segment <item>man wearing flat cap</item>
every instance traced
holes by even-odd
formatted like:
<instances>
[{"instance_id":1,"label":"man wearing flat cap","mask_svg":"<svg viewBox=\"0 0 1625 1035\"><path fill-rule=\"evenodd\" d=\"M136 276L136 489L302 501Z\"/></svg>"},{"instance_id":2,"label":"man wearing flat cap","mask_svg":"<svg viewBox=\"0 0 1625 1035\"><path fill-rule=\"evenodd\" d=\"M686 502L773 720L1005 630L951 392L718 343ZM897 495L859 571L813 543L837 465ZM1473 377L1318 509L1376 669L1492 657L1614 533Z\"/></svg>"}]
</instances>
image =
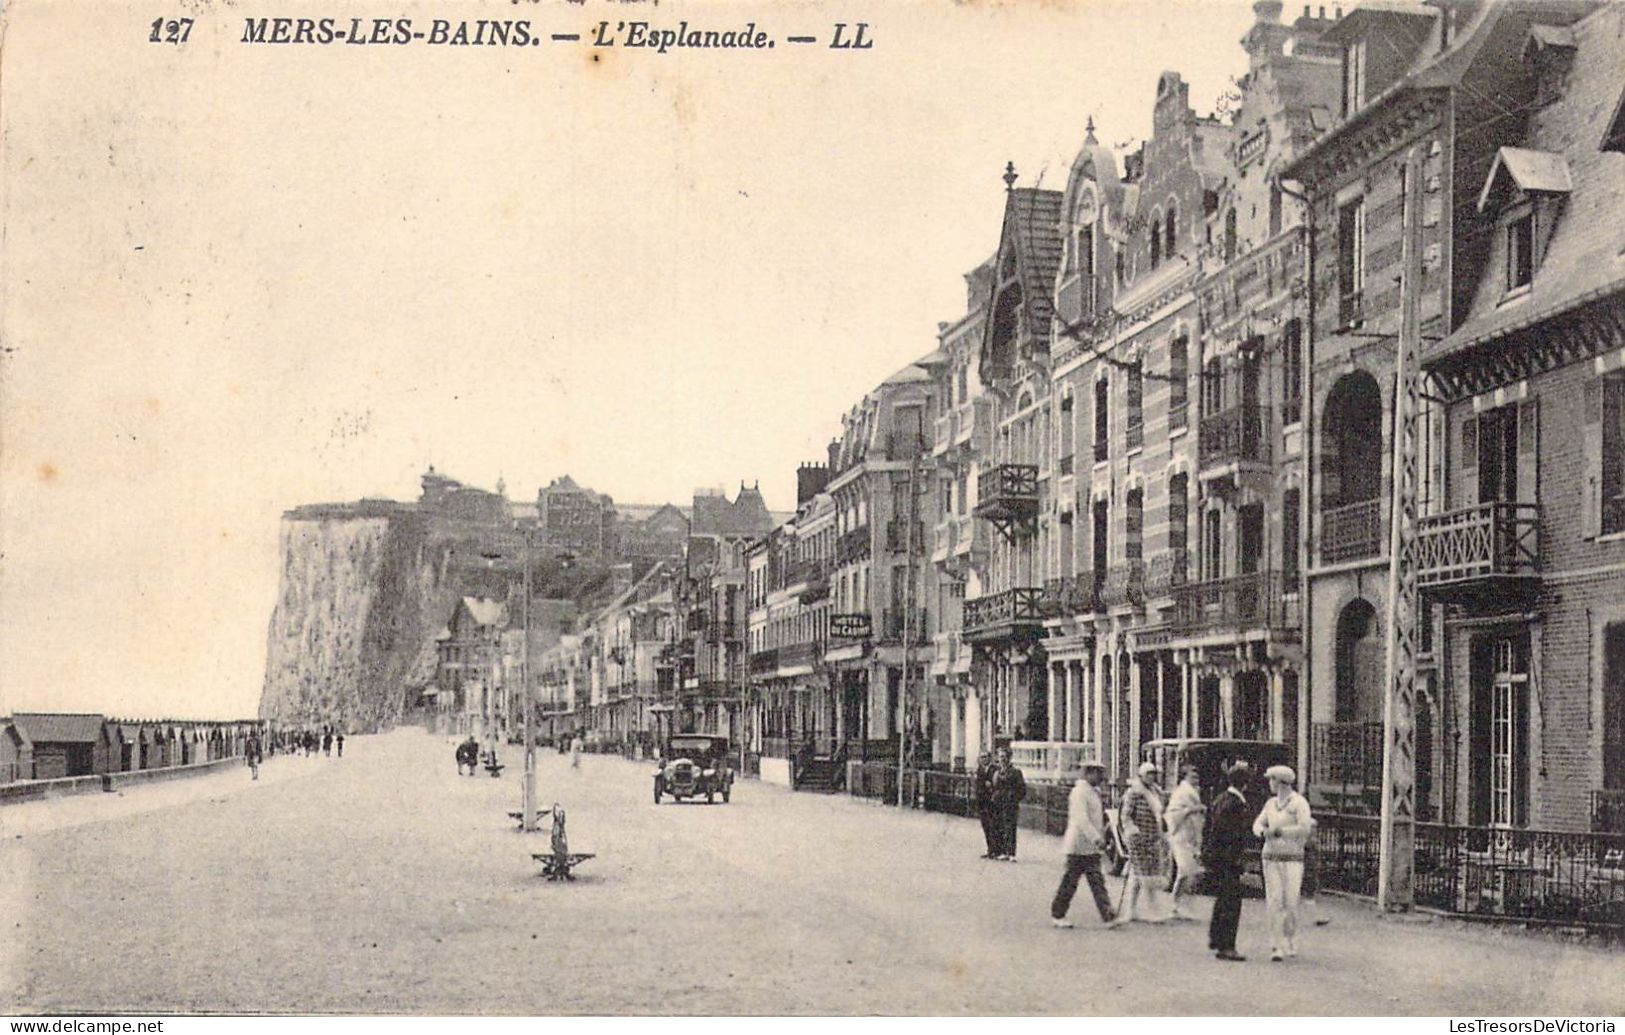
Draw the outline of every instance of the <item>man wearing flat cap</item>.
<instances>
[{"instance_id":1,"label":"man wearing flat cap","mask_svg":"<svg viewBox=\"0 0 1625 1035\"><path fill-rule=\"evenodd\" d=\"M1267 769L1265 774L1273 793L1254 822L1253 833L1263 839L1262 864L1272 943L1271 960L1276 961L1297 955L1297 936L1299 901L1304 869L1305 845L1312 831L1312 815L1306 799L1295 790L1296 776L1291 767L1276 765Z\"/></svg>"},{"instance_id":2,"label":"man wearing flat cap","mask_svg":"<svg viewBox=\"0 0 1625 1035\"><path fill-rule=\"evenodd\" d=\"M1086 878L1103 923L1110 923L1114 918L1101 870L1100 862L1105 836L1104 808L1096 788L1104 778L1104 767L1094 761L1085 764L1069 795L1067 825L1063 841L1063 850L1066 855L1066 868L1052 903L1052 923L1060 929L1075 926L1066 917L1080 879Z\"/></svg>"}]
</instances>

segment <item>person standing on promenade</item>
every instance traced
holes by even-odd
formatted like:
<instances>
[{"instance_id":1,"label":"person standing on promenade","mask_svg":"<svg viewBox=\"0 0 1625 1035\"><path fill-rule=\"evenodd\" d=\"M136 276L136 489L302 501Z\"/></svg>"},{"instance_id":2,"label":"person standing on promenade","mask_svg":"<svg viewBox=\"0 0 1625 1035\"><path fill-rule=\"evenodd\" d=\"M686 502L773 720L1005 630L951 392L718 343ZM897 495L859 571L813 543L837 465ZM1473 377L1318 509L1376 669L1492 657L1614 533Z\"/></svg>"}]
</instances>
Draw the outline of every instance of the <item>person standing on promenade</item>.
<instances>
[{"instance_id":1,"label":"person standing on promenade","mask_svg":"<svg viewBox=\"0 0 1625 1035\"><path fill-rule=\"evenodd\" d=\"M345 736L341 729L336 735L335 740L338 757L342 758L344 750Z\"/></svg>"},{"instance_id":2,"label":"person standing on promenade","mask_svg":"<svg viewBox=\"0 0 1625 1035\"><path fill-rule=\"evenodd\" d=\"M1164 806L1156 785L1159 768L1149 760L1141 765L1135 778L1124 793L1119 815L1126 838L1129 861L1127 904L1115 922L1119 924L1138 919L1153 923L1164 923L1168 918L1161 904L1162 891L1161 884L1165 877L1165 845L1162 819ZM1139 906L1142 895L1145 901L1143 909Z\"/></svg>"},{"instance_id":3,"label":"person standing on promenade","mask_svg":"<svg viewBox=\"0 0 1625 1035\"><path fill-rule=\"evenodd\" d=\"M1026 794L1025 780L1022 771L1011 763L1011 752L1007 746L996 750L996 761L990 780L990 793L992 798L996 833L995 859L1014 862L1016 857L1019 807Z\"/></svg>"},{"instance_id":4,"label":"person standing on promenade","mask_svg":"<svg viewBox=\"0 0 1625 1035\"><path fill-rule=\"evenodd\" d=\"M1242 890L1241 879L1245 866L1245 855L1253 840L1251 828L1251 807L1243 792L1251 772L1245 765L1237 764L1227 772L1228 788L1214 800L1208 817L1209 827L1204 848L1204 861L1216 880L1215 895L1209 930L1209 947L1223 961L1241 961L1246 959L1236 951L1236 939L1242 908Z\"/></svg>"},{"instance_id":5,"label":"person standing on promenade","mask_svg":"<svg viewBox=\"0 0 1625 1035\"><path fill-rule=\"evenodd\" d=\"M1253 823L1253 833L1264 840L1262 861L1267 909L1270 922L1272 946L1271 959L1277 961L1297 955L1297 932L1304 864L1304 847L1312 830L1312 816L1306 799L1294 789L1296 777L1292 769L1278 764L1265 771L1273 793Z\"/></svg>"},{"instance_id":6,"label":"person standing on promenade","mask_svg":"<svg viewBox=\"0 0 1625 1035\"><path fill-rule=\"evenodd\" d=\"M1061 929L1075 926L1066 917L1081 877L1086 878L1102 922L1109 924L1115 919L1101 870L1101 856L1105 835L1104 808L1096 788L1104 777L1104 767L1095 761L1085 764L1068 797L1068 819L1063 841L1063 851L1066 855L1066 868L1051 905L1052 924Z\"/></svg>"},{"instance_id":7,"label":"person standing on promenade","mask_svg":"<svg viewBox=\"0 0 1625 1035\"><path fill-rule=\"evenodd\" d=\"M986 851L982 857L986 859L996 859L999 840L996 828L992 796L992 779L993 769L991 758L986 752L979 757L973 784L973 795L984 838Z\"/></svg>"},{"instance_id":8,"label":"person standing on promenade","mask_svg":"<svg viewBox=\"0 0 1625 1035\"><path fill-rule=\"evenodd\" d=\"M571 765L573 769L579 769L583 746L581 734L577 733L571 741Z\"/></svg>"},{"instance_id":9,"label":"person standing on promenade","mask_svg":"<svg viewBox=\"0 0 1625 1035\"><path fill-rule=\"evenodd\" d=\"M324 756L331 757L333 740L333 735L330 727L325 727L322 737L322 747Z\"/></svg>"},{"instance_id":10,"label":"person standing on promenade","mask_svg":"<svg viewBox=\"0 0 1625 1035\"><path fill-rule=\"evenodd\" d=\"M262 753L259 738L256 733L250 733L245 744L244 750L245 760L251 771L252 779L257 781L259 774L259 768L262 761Z\"/></svg>"},{"instance_id":11,"label":"person standing on promenade","mask_svg":"<svg viewBox=\"0 0 1625 1035\"><path fill-rule=\"evenodd\" d=\"M1173 917L1177 920L1194 920L1198 919L1185 906L1203 869L1200 860L1200 854L1206 809L1200 800L1199 771L1193 766L1188 765L1183 768L1182 778L1171 794L1164 815L1174 867L1173 900Z\"/></svg>"}]
</instances>

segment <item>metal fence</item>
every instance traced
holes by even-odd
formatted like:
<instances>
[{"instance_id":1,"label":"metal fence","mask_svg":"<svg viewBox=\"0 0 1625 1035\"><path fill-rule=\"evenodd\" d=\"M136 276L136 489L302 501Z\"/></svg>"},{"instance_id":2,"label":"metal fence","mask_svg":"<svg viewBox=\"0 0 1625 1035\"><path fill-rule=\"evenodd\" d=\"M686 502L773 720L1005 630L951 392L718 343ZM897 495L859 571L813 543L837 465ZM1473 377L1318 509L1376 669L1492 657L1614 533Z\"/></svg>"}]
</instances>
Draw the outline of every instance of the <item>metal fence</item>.
<instances>
[{"instance_id":1,"label":"metal fence","mask_svg":"<svg viewBox=\"0 0 1625 1035\"><path fill-rule=\"evenodd\" d=\"M1415 904L1459 916L1506 919L1579 927L1616 939L1625 937L1625 834L1574 833L1417 823L1415 847ZM1321 886L1374 897L1378 881L1379 818L1325 813L1317 818L1316 843Z\"/></svg>"}]
</instances>

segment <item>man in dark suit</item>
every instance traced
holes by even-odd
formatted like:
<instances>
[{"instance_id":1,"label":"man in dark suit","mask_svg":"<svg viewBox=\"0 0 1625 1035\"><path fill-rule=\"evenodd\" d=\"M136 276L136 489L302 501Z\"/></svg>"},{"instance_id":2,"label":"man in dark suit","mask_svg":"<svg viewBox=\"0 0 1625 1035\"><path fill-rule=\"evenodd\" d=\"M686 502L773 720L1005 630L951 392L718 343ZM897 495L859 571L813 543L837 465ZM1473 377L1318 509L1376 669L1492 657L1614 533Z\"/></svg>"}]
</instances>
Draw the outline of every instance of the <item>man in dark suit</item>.
<instances>
[{"instance_id":1,"label":"man in dark suit","mask_svg":"<svg viewBox=\"0 0 1625 1035\"><path fill-rule=\"evenodd\" d=\"M995 754L995 763L990 776L990 791L993 802L994 826L996 835L993 858L1013 862L1016 857L1019 807L1027 792L1023 772L1011 764L1011 750L1007 747L999 747Z\"/></svg>"},{"instance_id":2,"label":"man in dark suit","mask_svg":"<svg viewBox=\"0 0 1625 1035\"><path fill-rule=\"evenodd\" d=\"M992 766L990 757L985 753L979 758L974 780L974 798L984 837L986 849L983 858L992 859L997 857L998 839L994 824L994 806L991 786Z\"/></svg>"},{"instance_id":3,"label":"man in dark suit","mask_svg":"<svg viewBox=\"0 0 1625 1035\"><path fill-rule=\"evenodd\" d=\"M1203 861L1211 873L1216 884L1209 934L1209 946L1220 960L1241 961L1246 959L1236 951L1236 938L1242 906L1242 877L1245 865L1245 854L1254 839L1251 828L1256 810L1246 800L1244 792L1250 773L1245 764L1238 764L1227 771L1228 786L1209 807L1209 821Z\"/></svg>"}]
</instances>

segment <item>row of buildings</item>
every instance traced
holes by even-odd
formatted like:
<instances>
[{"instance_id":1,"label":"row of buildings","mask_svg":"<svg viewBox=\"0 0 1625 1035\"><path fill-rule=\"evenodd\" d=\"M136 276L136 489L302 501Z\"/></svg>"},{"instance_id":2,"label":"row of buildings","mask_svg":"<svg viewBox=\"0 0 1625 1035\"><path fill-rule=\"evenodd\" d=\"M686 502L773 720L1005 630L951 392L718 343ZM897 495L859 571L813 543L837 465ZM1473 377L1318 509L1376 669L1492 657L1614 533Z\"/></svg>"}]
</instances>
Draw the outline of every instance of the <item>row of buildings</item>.
<instances>
[{"instance_id":1,"label":"row of buildings","mask_svg":"<svg viewBox=\"0 0 1625 1035\"><path fill-rule=\"evenodd\" d=\"M0 784L168 768L241 756L251 734L263 733L262 724L253 720L231 721L127 720L86 713L17 713L0 719Z\"/></svg>"},{"instance_id":2,"label":"row of buildings","mask_svg":"<svg viewBox=\"0 0 1625 1035\"><path fill-rule=\"evenodd\" d=\"M1123 780L1147 740L1171 737L1270 739L1293 745L1311 787L1343 810L1375 809L1380 784L1392 492L1397 457L1417 465L1417 799L1420 818L1482 826L1621 829L1625 798L1625 86L1625 7L1567 0L1397 0L1285 20L1279 0L1258 0L1232 118L1197 115L1176 71L1156 79L1149 138L1122 161L1087 128L1063 186L1027 186L1007 167L1004 214L987 259L966 274L966 304L927 350L852 405L826 458L797 470L797 513L772 527L704 534L698 512L682 558L661 565L545 653L537 689L556 725L621 743L651 735L667 713L677 728L730 732L763 776L791 782L856 758L894 760L906 740L913 764L959 769L1006 742L1030 775L1060 774L1092 756ZM1414 438L1395 429L1396 355L1405 314L1413 314L1423 399Z\"/></svg>"}]
</instances>

